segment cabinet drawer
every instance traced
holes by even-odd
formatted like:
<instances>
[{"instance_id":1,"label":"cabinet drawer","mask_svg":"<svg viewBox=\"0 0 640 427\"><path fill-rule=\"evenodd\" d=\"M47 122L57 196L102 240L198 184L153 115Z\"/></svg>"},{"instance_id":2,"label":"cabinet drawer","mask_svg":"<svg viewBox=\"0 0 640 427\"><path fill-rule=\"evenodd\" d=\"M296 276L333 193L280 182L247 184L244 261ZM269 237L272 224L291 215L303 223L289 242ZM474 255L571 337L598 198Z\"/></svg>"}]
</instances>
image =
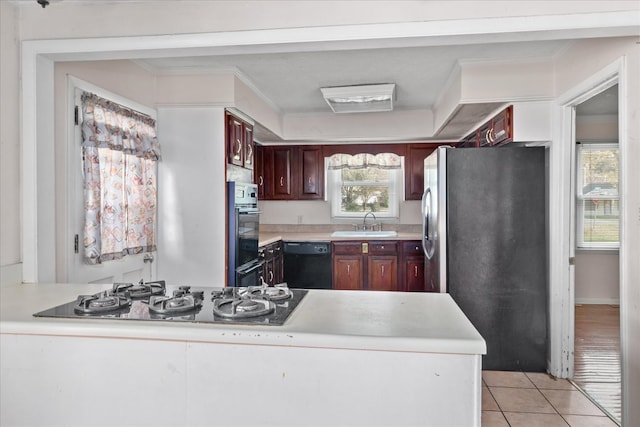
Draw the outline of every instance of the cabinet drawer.
<instances>
[{"instance_id":1,"label":"cabinet drawer","mask_svg":"<svg viewBox=\"0 0 640 427\"><path fill-rule=\"evenodd\" d=\"M421 241L406 241L402 243L403 249L403 253L406 255L420 255L423 253L422 249L422 245Z\"/></svg>"},{"instance_id":2,"label":"cabinet drawer","mask_svg":"<svg viewBox=\"0 0 640 427\"><path fill-rule=\"evenodd\" d=\"M332 248L334 254L362 254L362 247L361 242L333 242L333 250Z\"/></svg>"},{"instance_id":3,"label":"cabinet drawer","mask_svg":"<svg viewBox=\"0 0 640 427\"><path fill-rule=\"evenodd\" d=\"M369 242L369 253L376 254L397 254L398 250L398 242Z\"/></svg>"}]
</instances>

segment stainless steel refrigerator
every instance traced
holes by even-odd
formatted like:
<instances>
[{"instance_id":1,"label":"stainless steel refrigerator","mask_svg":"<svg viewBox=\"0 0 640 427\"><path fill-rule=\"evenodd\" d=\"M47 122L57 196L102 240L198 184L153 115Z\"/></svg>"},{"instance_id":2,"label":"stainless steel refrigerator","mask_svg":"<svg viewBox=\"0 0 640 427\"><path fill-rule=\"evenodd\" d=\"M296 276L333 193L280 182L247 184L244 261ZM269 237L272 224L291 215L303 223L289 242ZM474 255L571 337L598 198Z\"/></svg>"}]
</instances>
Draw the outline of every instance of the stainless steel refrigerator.
<instances>
[{"instance_id":1,"label":"stainless steel refrigerator","mask_svg":"<svg viewBox=\"0 0 640 427\"><path fill-rule=\"evenodd\" d=\"M425 273L428 284L439 287L440 291L449 293L487 342L487 353L483 358L483 370L519 370L531 372L543 372L547 369L548 337L547 236L546 217L546 157L544 147L505 146L497 148L462 148L440 147L425 160L425 190L422 201L423 223L423 246L426 257Z\"/></svg>"}]
</instances>

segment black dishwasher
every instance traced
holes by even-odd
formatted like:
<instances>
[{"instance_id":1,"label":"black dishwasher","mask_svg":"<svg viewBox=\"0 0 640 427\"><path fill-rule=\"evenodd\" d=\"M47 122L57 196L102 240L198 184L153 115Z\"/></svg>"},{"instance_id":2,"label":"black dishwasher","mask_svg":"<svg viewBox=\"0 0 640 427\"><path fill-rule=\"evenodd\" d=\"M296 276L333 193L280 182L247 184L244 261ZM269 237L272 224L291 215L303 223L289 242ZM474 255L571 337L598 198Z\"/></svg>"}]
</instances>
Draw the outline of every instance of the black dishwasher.
<instances>
[{"instance_id":1,"label":"black dishwasher","mask_svg":"<svg viewBox=\"0 0 640 427\"><path fill-rule=\"evenodd\" d=\"M284 241L284 279L290 288L319 289L332 289L331 245L330 242L290 242Z\"/></svg>"}]
</instances>

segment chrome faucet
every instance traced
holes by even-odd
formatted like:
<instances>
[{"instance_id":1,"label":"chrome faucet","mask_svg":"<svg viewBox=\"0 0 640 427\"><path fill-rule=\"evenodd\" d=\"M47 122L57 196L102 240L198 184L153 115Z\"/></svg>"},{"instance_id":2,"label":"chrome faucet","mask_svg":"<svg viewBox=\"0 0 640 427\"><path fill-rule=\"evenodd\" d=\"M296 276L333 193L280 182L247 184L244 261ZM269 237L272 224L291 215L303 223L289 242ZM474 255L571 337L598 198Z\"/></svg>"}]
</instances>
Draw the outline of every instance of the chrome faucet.
<instances>
[{"instance_id":1,"label":"chrome faucet","mask_svg":"<svg viewBox=\"0 0 640 427\"><path fill-rule=\"evenodd\" d=\"M374 223L376 219L374 212L370 211L366 213L363 219L363 231L366 231L366 222L367 218L369 215L373 216ZM373 228L375 224L372 224L372 231L373 229Z\"/></svg>"}]
</instances>

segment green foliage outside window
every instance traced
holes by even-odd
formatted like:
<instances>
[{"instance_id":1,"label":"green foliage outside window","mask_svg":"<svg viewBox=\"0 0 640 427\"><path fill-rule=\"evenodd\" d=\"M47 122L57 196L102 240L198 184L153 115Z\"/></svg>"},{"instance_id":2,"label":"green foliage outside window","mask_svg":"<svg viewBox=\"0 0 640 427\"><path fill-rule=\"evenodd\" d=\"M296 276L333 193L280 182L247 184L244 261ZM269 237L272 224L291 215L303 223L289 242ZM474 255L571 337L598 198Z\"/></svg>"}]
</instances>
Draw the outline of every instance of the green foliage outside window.
<instances>
[{"instance_id":1,"label":"green foliage outside window","mask_svg":"<svg viewBox=\"0 0 640 427\"><path fill-rule=\"evenodd\" d=\"M344 169L341 171L342 175L341 198L341 210L344 212L350 212L354 213L371 211L374 212L389 212L389 170L372 167L359 169Z\"/></svg>"}]
</instances>

